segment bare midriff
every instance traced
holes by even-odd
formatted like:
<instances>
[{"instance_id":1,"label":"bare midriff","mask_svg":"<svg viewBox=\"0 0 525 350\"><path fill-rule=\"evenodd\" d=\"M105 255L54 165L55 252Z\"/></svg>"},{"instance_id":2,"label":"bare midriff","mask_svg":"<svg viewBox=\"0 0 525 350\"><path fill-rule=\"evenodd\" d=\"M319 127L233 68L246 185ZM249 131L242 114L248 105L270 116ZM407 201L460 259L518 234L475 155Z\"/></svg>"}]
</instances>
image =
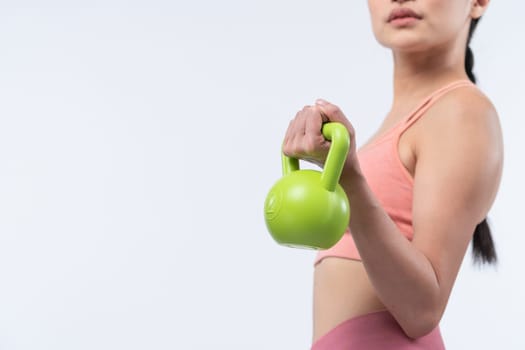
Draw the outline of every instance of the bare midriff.
<instances>
[{"instance_id":1,"label":"bare midriff","mask_svg":"<svg viewBox=\"0 0 525 350\"><path fill-rule=\"evenodd\" d=\"M372 312L386 309L377 296L361 261L334 257L328 257L321 260L314 268L313 314L313 337L312 341L314 342L341 323L351 318Z\"/></svg>"}]
</instances>

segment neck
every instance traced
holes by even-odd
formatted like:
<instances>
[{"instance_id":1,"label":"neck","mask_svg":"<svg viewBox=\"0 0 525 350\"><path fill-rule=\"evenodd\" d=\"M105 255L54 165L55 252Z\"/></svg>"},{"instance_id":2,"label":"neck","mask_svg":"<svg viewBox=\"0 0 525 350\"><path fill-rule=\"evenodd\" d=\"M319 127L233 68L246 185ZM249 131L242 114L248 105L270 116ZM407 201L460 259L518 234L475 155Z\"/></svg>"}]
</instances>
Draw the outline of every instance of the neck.
<instances>
[{"instance_id":1,"label":"neck","mask_svg":"<svg viewBox=\"0 0 525 350\"><path fill-rule=\"evenodd\" d=\"M431 50L416 52L405 52L393 51L394 67L394 73L393 86L394 90L393 97L392 110L402 109L411 101L422 98L433 91L447 83L456 80L464 79L469 80L464 68L465 52L465 48L455 43L446 48L435 48Z\"/></svg>"}]
</instances>

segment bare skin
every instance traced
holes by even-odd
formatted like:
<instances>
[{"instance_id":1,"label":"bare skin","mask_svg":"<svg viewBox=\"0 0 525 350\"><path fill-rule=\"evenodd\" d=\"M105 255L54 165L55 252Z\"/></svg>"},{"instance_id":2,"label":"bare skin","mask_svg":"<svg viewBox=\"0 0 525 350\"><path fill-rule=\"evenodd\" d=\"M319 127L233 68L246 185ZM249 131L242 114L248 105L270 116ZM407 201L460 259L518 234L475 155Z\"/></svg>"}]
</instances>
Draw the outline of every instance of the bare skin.
<instances>
[{"instance_id":1,"label":"bare skin","mask_svg":"<svg viewBox=\"0 0 525 350\"><path fill-rule=\"evenodd\" d=\"M363 251L360 247L360 253L364 261L358 261L333 257L326 258L316 265L314 272L314 300L313 311L314 319L313 342L342 322L353 317L376 311L389 309L382 301L370 278L365 265L367 262L363 256ZM478 103L488 103L485 97L468 88L463 91L458 90L450 92L450 96L445 96L428 111L425 116L418 121L401 136L398 149L399 156L405 167L414 179L417 165L417 155L418 140L431 137L438 138L438 125L429 120L438 117L445 109L450 109L455 99L462 95L467 95ZM491 203L495 197L501 174L502 159L500 157L503 149L497 116L487 117L488 130L493 128L491 144L497 154L492 158L493 163L487 167L484 181L488 185L485 203ZM454 244L458 249L455 258L443 263L443 270L448 269L450 273L448 285L451 288L470 239L471 235L466 234L443 244ZM442 302L433 321L423 333L437 325L449 296L450 290L443 290ZM429 252L428 256L434 256L438 259L444 259L444 252L437 249L448 249L447 246L433 246L430 241L425 243ZM376 134L380 135L397 122L393 119L384 125ZM439 201L458 200L451 187L451 193L449 197L444 196ZM449 222L454 223L453 212L440 214L449 218ZM415 337L423 335L416 332L411 334L411 327L407 326L406 333ZM430 195L422 191L418 197L424 200ZM352 204L352 215L357 215L355 205ZM430 275L435 274L430 268L425 271ZM355 203L363 197L357 197L350 203ZM472 233L474 228L463 231L467 233ZM489 204L484 209L479 212L487 212ZM350 179L347 186L353 186ZM488 180L489 176L493 176L493 180ZM491 108L489 104L487 108L490 112ZM362 225L367 225L365 219ZM439 264L429 263L433 265L440 266ZM443 232L448 228L443 227ZM418 236L419 230L414 235ZM371 244L370 248L375 249Z\"/></svg>"},{"instance_id":2,"label":"bare skin","mask_svg":"<svg viewBox=\"0 0 525 350\"><path fill-rule=\"evenodd\" d=\"M413 197L413 217L414 239L408 242L378 202L361 172L355 146L356 133L351 123L337 106L322 100L301 110L290 123L283 145L283 153L323 165L329 145L320 132L323 121L341 122L347 127L352 139L351 149L340 181L352 204L351 233L361 256L361 261L328 257L317 264L314 271L313 342L343 321L356 316L379 310L389 310L408 336L414 338L425 335L438 325L446 306L456 277L476 225L485 218L495 198L500 183L503 160L503 142L497 113L488 98L475 88L463 87L447 93L428 110L425 115L403 134L398 145L398 155L414 180ZM489 0L448 0L394 1L368 0L375 34L380 44L392 48L394 63L394 97L391 109L377 133L370 142L399 121L425 96L452 81L468 78L464 70L464 61L467 33L470 20L481 16L488 5ZM423 15L421 22L409 28L394 28L384 21L391 10L398 6L409 7ZM448 27L438 26L448 19Z\"/></svg>"}]
</instances>

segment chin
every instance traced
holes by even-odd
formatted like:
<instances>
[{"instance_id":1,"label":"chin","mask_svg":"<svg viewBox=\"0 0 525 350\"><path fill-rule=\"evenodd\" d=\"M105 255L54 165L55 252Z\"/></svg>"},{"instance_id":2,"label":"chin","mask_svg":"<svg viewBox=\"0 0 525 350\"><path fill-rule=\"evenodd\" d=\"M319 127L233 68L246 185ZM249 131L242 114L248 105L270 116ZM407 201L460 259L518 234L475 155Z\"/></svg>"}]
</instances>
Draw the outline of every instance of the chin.
<instances>
[{"instance_id":1,"label":"chin","mask_svg":"<svg viewBox=\"0 0 525 350\"><path fill-rule=\"evenodd\" d=\"M428 43L422 40L413 36L408 35L403 37L401 35L394 38L388 38L388 40L378 40L383 47L388 48L394 51L399 52L415 52L424 51L428 49Z\"/></svg>"}]
</instances>

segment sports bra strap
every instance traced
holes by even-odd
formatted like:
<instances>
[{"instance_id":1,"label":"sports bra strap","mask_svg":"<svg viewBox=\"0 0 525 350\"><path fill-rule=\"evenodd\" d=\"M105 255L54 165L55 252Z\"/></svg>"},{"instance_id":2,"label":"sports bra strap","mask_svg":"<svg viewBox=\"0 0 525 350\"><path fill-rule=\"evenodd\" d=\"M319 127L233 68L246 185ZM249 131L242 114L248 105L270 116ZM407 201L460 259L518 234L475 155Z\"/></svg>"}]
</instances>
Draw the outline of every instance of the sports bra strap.
<instances>
[{"instance_id":1,"label":"sports bra strap","mask_svg":"<svg viewBox=\"0 0 525 350\"><path fill-rule=\"evenodd\" d=\"M427 110L442 96L448 92L456 88L463 86L474 86L476 85L469 80L458 80L446 85L443 87L435 91L428 96L423 101L413 112L409 114L405 121L402 125L400 133L402 133L418 120L418 119L422 117Z\"/></svg>"}]
</instances>

